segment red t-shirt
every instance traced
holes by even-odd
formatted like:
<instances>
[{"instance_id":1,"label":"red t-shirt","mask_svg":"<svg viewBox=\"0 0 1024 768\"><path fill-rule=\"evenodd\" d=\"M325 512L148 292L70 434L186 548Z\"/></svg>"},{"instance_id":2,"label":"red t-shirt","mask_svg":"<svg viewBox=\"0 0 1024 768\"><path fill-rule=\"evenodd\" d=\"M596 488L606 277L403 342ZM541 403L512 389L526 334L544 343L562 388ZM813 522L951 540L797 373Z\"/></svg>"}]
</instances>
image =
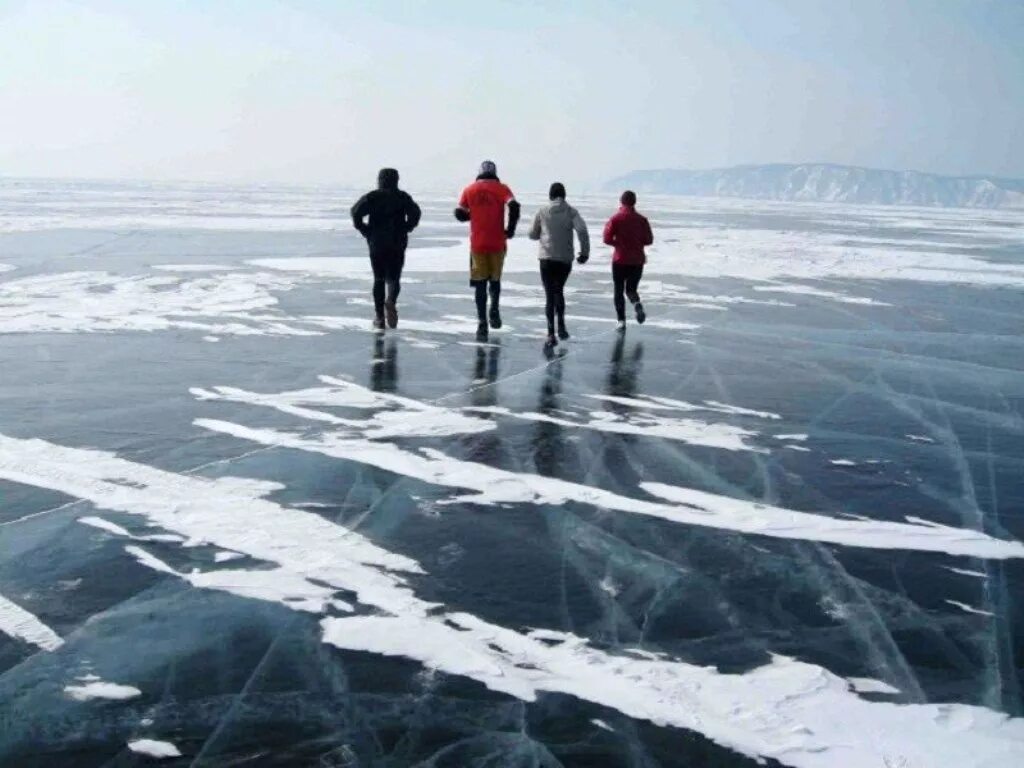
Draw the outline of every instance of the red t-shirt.
<instances>
[{"instance_id":1,"label":"red t-shirt","mask_svg":"<svg viewBox=\"0 0 1024 768\"><path fill-rule=\"evenodd\" d=\"M470 210L470 250L475 253L505 253L507 245L505 230L505 206L515 197L509 187L495 179L482 179L474 182L464 189L459 200L459 207Z\"/></svg>"}]
</instances>

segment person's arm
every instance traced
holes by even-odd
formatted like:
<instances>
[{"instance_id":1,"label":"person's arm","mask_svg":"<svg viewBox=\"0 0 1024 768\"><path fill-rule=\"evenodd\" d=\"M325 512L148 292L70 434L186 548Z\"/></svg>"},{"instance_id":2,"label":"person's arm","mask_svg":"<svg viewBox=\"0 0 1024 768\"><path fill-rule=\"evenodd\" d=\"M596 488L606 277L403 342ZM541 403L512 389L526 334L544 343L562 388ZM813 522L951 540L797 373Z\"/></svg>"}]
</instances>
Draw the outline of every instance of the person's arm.
<instances>
[{"instance_id":1,"label":"person's arm","mask_svg":"<svg viewBox=\"0 0 1024 768\"><path fill-rule=\"evenodd\" d=\"M644 226L644 246L648 246L653 244L653 233L648 219L645 217L643 218Z\"/></svg>"},{"instance_id":2,"label":"person's arm","mask_svg":"<svg viewBox=\"0 0 1024 768\"><path fill-rule=\"evenodd\" d=\"M541 213L539 210L535 216L534 220L528 235L529 239L534 240L540 240L542 231L542 220Z\"/></svg>"},{"instance_id":3,"label":"person's arm","mask_svg":"<svg viewBox=\"0 0 1024 768\"><path fill-rule=\"evenodd\" d=\"M420 208L409 194L405 194L405 212L407 232L412 232L418 225L420 221L422 213Z\"/></svg>"},{"instance_id":4,"label":"person's arm","mask_svg":"<svg viewBox=\"0 0 1024 768\"><path fill-rule=\"evenodd\" d=\"M468 222L470 219L470 211L468 199L467 190L464 189L462 193L458 204L454 211L454 215L457 220L461 222Z\"/></svg>"},{"instance_id":5,"label":"person's arm","mask_svg":"<svg viewBox=\"0 0 1024 768\"><path fill-rule=\"evenodd\" d=\"M358 231L366 238L369 233L368 227L364 219L369 215L369 204L370 192L359 199L351 209L351 215L354 227Z\"/></svg>"},{"instance_id":6,"label":"person's arm","mask_svg":"<svg viewBox=\"0 0 1024 768\"><path fill-rule=\"evenodd\" d=\"M520 217L521 209L520 205L514 197L511 197L511 191L509 191L510 198L507 203L508 207L508 223L505 234L506 238L510 239L514 237L516 228Z\"/></svg>"},{"instance_id":7,"label":"person's arm","mask_svg":"<svg viewBox=\"0 0 1024 768\"><path fill-rule=\"evenodd\" d=\"M615 246L615 235L614 226L615 220L612 216L605 225L603 232L603 241L605 245L611 246Z\"/></svg>"},{"instance_id":8,"label":"person's arm","mask_svg":"<svg viewBox=\"0 0 1024 768\"><path fill-rule=\"evenodd\" d=\"M582 217L576 209L573 209L572 216L572 225L576 233L579 243L580 251L578 261L581 264L585 263L589 258L590 247L589 234L586 224Z\"/></svg>"}]
</instances>

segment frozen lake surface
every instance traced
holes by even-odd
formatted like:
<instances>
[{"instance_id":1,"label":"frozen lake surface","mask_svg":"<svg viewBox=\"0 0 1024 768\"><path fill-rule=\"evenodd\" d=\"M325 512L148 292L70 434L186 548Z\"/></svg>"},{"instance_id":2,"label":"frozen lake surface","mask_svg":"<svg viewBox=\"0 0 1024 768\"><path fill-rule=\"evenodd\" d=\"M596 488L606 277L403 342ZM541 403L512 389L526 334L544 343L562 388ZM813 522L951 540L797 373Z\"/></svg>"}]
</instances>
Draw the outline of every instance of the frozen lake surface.
<instances>
[{"instance_id":1,"label":"frozen lake surface","mask_svg":"<svg viewBox=\"0 0 1024 768\"><path fill-rule=\"evenodd\" d=\"M503 296L505 327L477 345L464 228L449 217L454 195L418 195L426 218L411 242L397 331L370 333L369 260L345 213L355 194L341 190L1 181L0 199L0 764L5 766L248 765L381 766L800 766L823 767L1021 766L1024 757L1024 214L769 204L661 198L640 201L656 232L642 291L649 322L615 333L607 248L573 272L567 297L571 340L547 357L534 243L512 241ZM613 206L611 197L575 199L596 237ZM523 199L527 223L540 198Z\"/></svg>"}]
</instances>

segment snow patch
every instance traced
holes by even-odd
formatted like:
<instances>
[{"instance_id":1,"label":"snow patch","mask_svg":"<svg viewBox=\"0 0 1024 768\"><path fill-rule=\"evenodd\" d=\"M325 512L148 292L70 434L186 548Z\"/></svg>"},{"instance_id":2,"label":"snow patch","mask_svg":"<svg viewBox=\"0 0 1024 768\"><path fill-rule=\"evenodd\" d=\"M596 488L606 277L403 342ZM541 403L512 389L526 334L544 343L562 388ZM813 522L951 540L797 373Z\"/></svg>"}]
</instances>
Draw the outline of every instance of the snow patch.
<instances>
[{"instance_id":1,"label":"snow patch","mask_svg":"<svg viewBox=\"0 0 1024 768\"><path fill-rule=\"evenodd\" d=\"M141 691L136 687L101 681L94 681L65 686L63 690L72 699L83 702L95 699L116 700L125 700L141 696Z\"/></svg>"},{"instance_id":2,"label":"snow patch","mask_svg":"<svg viewBox=\"0 0 1024 768\"><path fill-rule=\"evenodd\" d=\"M102 272L74 272L30 277L0 283L0 333L96 333L126 331L147 332L175 329L198 331L206 335L283 336L321 336L321 331L300 327L284 315L276 312L277 298L270 292L291 290L295 282L269 273L232 272L210 277L186 277L174 275L120 276Z\"/></svg>"},{"instance_id":3,"label":"snow patch","mask_svg":"<svg viewBox=\"0 0 1024 768\"><path fill-rule=\"evenodd\" d=\"M898 689L882 681L869 678L849 677L848 680L854 690L860 693L866 693L885 694L892 695L901 693Z\"/></svg>"},{"instance_id":4,"label":"snow patch","mask_svg":"<svg viewBox=\"0 0 1024 768\"><path fill-rule=\"evenodd\" d=\"M7 635L27 642L47 651L53 651L57 649L63 644L63 640L49 627L28 611L0 595L0 631Z\"/></svg>"},{"instance_id":5,"label":"snow patch","mask_svg":"<svg viewBox=\"0 0 1024 768\"><path fill-rule=\"evenodd\" d=\"M135 753L145 755L157 759L162 759L180 757L181 753L177 747L171 742L149 739L137 739L127 743L128 749Z\"/></svg>"}]
</instances>

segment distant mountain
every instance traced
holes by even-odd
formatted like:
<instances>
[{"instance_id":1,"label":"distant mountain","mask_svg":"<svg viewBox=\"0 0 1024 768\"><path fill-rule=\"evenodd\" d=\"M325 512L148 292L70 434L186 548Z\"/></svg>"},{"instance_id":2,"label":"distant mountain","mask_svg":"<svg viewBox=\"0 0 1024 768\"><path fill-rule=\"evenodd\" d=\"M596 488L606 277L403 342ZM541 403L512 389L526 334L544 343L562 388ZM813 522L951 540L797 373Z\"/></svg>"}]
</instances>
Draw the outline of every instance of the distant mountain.
<instances>
[{"instance_id":1,"label":"distant mountain","mask_svg":"<svg viewBox=\"0 0 1024 768\"><path fill-rule=\"evenodd\" d=\"M890 205L1024 209L1024 181L994 177L952 177L909 171L881 170L829 164L770 164L707 170L652 170L634 171L609 182L605 189L616 191L628 188L647 193L787 201L806 201Z\"/></svg>"}]
</instances>

